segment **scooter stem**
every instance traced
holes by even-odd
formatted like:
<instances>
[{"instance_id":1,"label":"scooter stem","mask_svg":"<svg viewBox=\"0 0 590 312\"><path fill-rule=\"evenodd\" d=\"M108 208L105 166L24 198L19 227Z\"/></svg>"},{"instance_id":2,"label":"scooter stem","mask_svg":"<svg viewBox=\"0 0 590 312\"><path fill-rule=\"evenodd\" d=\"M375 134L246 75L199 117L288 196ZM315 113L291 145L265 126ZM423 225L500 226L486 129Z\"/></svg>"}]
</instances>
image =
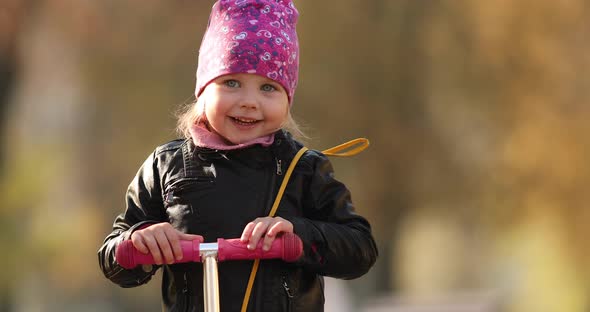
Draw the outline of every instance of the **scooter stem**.
<instances>
[{"instance_id":1,"label":"scooter stem","mask_svg":"<svg viewBox=\"0 0 590 312\"><path fill-rule=\"evenodd\" d=\"M217 260L217 251L201 251L201 259L204 266L203 282L204 302L205 311L210 312L220 312L219 295L218 275Z\"/></svg>"}]
</instances>

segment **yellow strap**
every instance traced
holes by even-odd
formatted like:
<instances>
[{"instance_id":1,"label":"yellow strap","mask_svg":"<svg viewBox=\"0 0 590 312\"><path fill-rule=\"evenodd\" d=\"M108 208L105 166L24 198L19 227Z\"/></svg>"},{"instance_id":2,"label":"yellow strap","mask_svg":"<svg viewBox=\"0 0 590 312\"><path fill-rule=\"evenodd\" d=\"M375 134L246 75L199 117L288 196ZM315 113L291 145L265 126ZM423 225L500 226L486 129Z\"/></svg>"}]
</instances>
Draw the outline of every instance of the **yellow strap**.
<instances>
[{"instance_id":1,"label":"yellow strap","mask_svg":"<svg viewBox=\"0 0 590 312\"><path fill-rule=\"evenodd\" d=\"M331 148L322 151L322 153L328 156L342 157L353 156L361 152L366 149L369 145L369 140L365 138L358 138L347 142ZM346 149L350 149L347 151L341 152Z\"/></svg>"},{"instance_id":2,"label":"yellow strap","mask_svg":"<svg viewBox=\"0 0 590 312\"><path fill-rule=\"evenodd\" d=\"M297 153L291 162L287 171L283 179L280 187L270 212L268 216L273 217L277 210L282 197L288 183L290 177L298 161L304 153L308 150L306 147L302 147ZM248 282L241 309L241 312L246 312L251 292L256 275L259 265L259 259L255 259Z\"/></svg>"},{"instance_id":3,"label":"yellow strap","mask_svg":"<svg viewBox=\"0 0 590 312\"><path fill-rule=\"evenodd\" d=\"M274 217L275 214L287 185L290 177L298 161L304 153L308 150L306 147L302 147L294 157L289 166L278 192L270 212L269 215L270 217Z\"/></svg>"},{"instance_id":4,"label":"yellow strap","mask_svg":"<svg viewBox=\"0 0 590 312\"><path fill-rule=\"evenodd\" d=\"M246 312L248 305L251 292L256 275L259 265L260 260L255 258L254 262L248 282L246 292L244 296L242 305L241 310L241 312Z\"/></svg>"},{"instance_id":5,"label":"yellow strap","mask_svg":"<svg viewBox=\"0 0 590 312\"><path fill-rule=\"evenodd\" d=\"M365 138L358 138L322 151L322 153L328 156L342 157L353 156L365 150L369 145L369 140ZM302 147L297 153L291 162L289 167L284 177L270 212L268 216L273 217L276 212L287 185L290 177L298 161L304 153L308 150L306 147ZM259 259L255 259L248 282L241 309L241 312L246 312L248 305L250 296L260 261Z\"/></svg>"}]
</instances>

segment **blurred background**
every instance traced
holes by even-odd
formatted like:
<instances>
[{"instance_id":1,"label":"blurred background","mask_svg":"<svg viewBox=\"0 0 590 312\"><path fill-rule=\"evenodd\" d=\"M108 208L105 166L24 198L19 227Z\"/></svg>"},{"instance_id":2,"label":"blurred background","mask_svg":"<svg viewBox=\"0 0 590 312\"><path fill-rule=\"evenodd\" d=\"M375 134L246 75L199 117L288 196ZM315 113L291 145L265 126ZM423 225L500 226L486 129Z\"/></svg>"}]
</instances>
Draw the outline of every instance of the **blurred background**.
<instances>
[{"instance_id":1,"label":"blurred background","mask_svg":"<svg viewBox=\"0 0 590 312\"><path fill-rule=\"evenodd\" d=\"M301 46L300 82L294 101L293 113L310 135L309 148L324 149L356 137L371 138L371 148L354 158L333 159L337 177L350 187L358 212L370 219L380 250L379 260L370 273L354 281L327 280L326 311L590 312L590 191L590 4L584 0L454 1L377 0L295 1L301 15L298 29ZM174 112L192 98L198 49L213 1L162 1L1 0L0 7L0 243L0 311L160 311L159 274L149 285L124 290L106 280L99 271L96 253L117 214L124 209L124 193L135 172L154 147L176 137Z\"/></svg>"}]
</instances>

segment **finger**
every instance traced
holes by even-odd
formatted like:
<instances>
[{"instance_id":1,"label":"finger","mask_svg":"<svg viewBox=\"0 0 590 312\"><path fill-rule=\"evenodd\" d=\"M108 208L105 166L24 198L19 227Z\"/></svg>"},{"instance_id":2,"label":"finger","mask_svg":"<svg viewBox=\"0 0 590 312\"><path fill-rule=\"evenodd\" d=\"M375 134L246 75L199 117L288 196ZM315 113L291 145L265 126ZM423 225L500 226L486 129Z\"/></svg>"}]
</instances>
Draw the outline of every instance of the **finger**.
<instances>
[{"instance_id":1,"label":"finger","mask_svg":"<svg viewBox=\"0 0 590 312\"><path fill-rule=\"evenodd\" d=\"M274 237L275 236L282 232L293 232L293 227L292 223L287 220L283 219L279 217L280 218L275 218L275 223L271 225L267 231L266 235Z\"/></svg>"},{"instance_id":2,"label":"finger","mask_svg":"<svg viewBox=\"0 0 590 312\"><path fill-rule=\"evenodd\" d=\"M274 223L270 225L264 237L263 246L263 250L266 251L270 250L271 246L277 235L283 232L292 232L292 225L287 221L281 218L274 218Z\"/></svg>"},{"instance_id":3,"label":"finger","mask_svg":"<svg viewBox=\"0 0 590 312\"><path fill-rule=\"evenodd\" d=\"M163 231L155 233L155 238L160 251L162 255L162 259L160 260L164 261L169 264L173 262L174 260L172 249L169 242L167 237L164 231Z\"/></svg>"},{"instance_id":4,"label":"finger","mask_svg":"<svg viewBox=\"0 0 590 312\"><path fill-rule=\"evenodd\" d=\"M179 239L184 240L188 240L192 241L196 240L200 242L198 243L202 243L204 241L204 237L202 235L190 234L180 232L180 234Z\"/></svg>"},{"instance_id":5,"label":"finger","mask_svg":"<svg viewBox=\"0 0 590 312\"><path fill-rule=\"evenodd\" d=\"M168 259L167 258L168 263L173 263L175 259L178 260L182 259L183 254L179 238L179 234L176 230L172 229L170 229L164 232L167 238L169 244L171 248L172 256L172 261L168 261Z\"/></svg>"},{"instance_id":6,"label":"finger","mask_svg":"<svg viewBox=\"0 0 590 312\"><path fill-rule=\"evenodd\" d=\"M145 244L141 235L140 234L136 235L135 234L137 233L133 233L131 237L131 240L133 245L135 249L144 254L148 254L149 253L149 249L146 244Z\"/></svg>"},{"instance_id":7,"label":"finger","mask_svg":"<svg viewBox=\"0 0 590 312\"><path fill-rule=\"evenodd\" d=\"M257 223L252 232L252 234L249 240L248 247L248 249L253 250L255 249L261 237L265 234L268 227L268 221L266 220L260 221L262 222Z\"/></svg>"},{"instance_id":8,"label":"finger","mask_svg":"<svg viewBox=\"0 0 590 312\"><path fill-rule=\"evenodd\" d=\"M242 243L247 243L249 240L251 236L253 230L256 225L256 222L249 222L244 229L242 234L240 240Z\"/></svg>"},{"instance_id":9,"label":"finger","mask_svg":"<svg viewBox=\"0 0 590 312\"><path fill-rule=\"evenodd\" d=\"M155 239L154 236L150 235L146 235L145 237L144 235L144 242L147 247L149 251L149 254L151 254L153 259L154 259L155 264L162 264L162 258L158 244Z\"/></svg>"},{"instance_id":10,"label":"finger","mask_svg":"<svg viewBox=\"0 0 590 312\"><path fill-rule=\"evenodd\" d=\"M263 241L263 251L267 251L271 249L272 244L276 237L274 236L265 235Z\"/></svg>"}]
</instances>

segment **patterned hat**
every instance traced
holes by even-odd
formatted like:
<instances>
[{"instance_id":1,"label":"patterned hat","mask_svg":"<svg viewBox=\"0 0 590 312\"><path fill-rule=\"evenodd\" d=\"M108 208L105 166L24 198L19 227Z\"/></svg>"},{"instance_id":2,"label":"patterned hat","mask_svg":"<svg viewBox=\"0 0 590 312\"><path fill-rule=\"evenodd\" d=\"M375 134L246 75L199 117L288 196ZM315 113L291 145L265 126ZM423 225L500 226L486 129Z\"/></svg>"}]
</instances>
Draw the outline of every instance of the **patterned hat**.
<instances>
[{"instance_id":1,"label":"patterned hat","mask_svg":"<svg viewBox=\"0 0 590 312\"><path fill-rule=\"evenodd\" d=\"M296 27L298 12L291 0L218 0L213 6L206 32L201 45L199 53L196 88L196 95L200 95L205 87L213 80L222 75L234 73L252 73L267 77L281 84L286 91L291 104L298 79L299 49Z\"/></svg>"}]
</instances>

